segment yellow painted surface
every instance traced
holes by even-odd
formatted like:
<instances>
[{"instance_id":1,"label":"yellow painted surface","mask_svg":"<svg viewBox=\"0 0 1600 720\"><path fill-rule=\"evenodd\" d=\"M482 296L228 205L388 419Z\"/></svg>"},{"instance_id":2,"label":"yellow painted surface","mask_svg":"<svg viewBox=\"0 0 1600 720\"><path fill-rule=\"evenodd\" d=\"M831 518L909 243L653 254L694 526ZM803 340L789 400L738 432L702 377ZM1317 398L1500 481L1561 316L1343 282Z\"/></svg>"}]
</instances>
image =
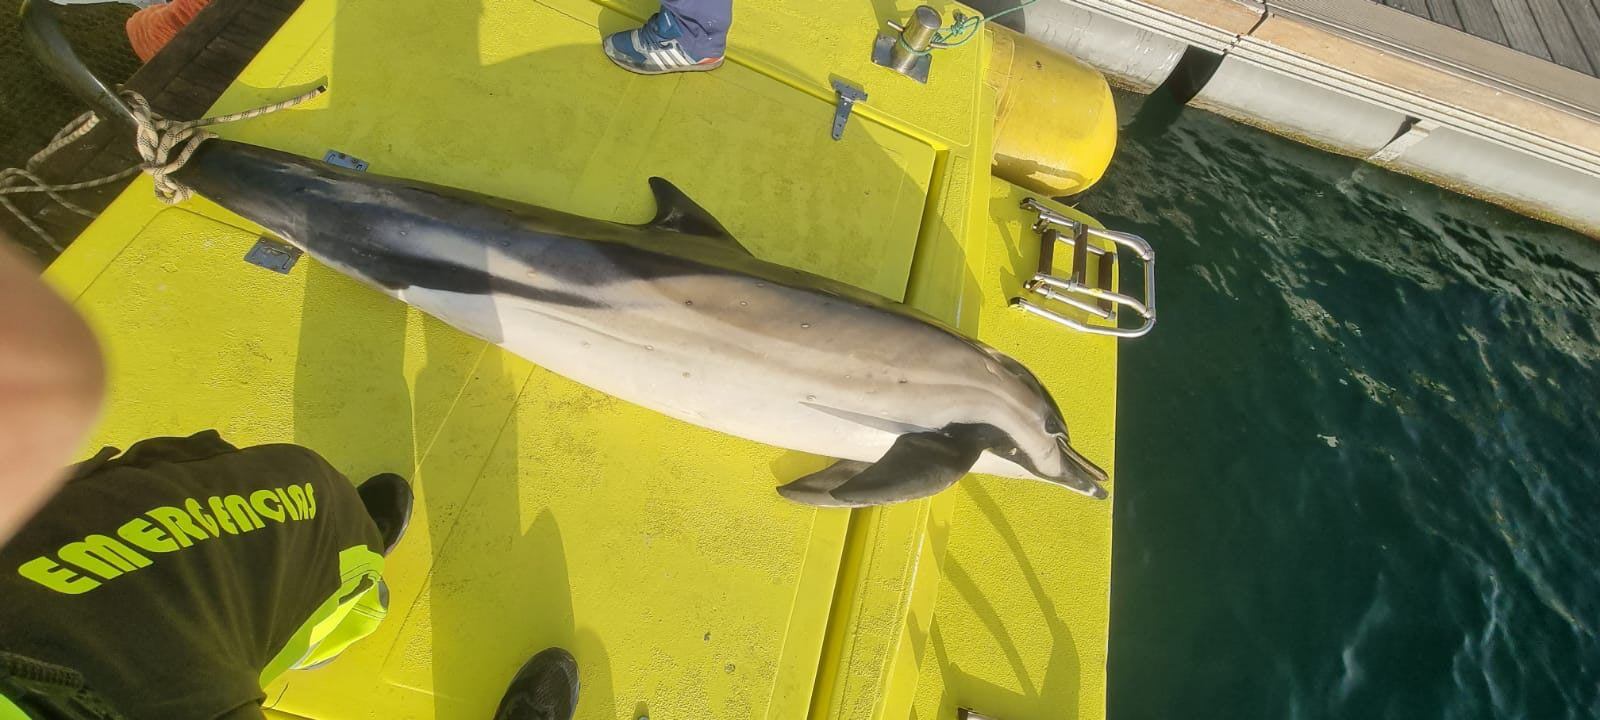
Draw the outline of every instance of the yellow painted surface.
<instances>
[{"instance_id":1,"label":"yellow painted surface","mask_svg":"<svg viewBox=\"0 0 1600 720\"><path fill-rule=\"evenodd\" d=\"M327 668L290 674L269 690L269 706L286 718L484 718L523 659L549 644L572 649L584 675L579 717L871 718L940 717L982 682L1036 704L1017 717L1058 717L1037 704L1069 696L1086 708L1102 705L1110 505L1023 481L966 480L934 500L866 511L816 511L784 502L771 488L828 462L694 428L575 385L369 290L308 259L283 276L241 262L258 230L205 201L165 209L137 181L48 272L98 330L109 353L113 397L97 445L215 427L236 444L294 441L316 449L356 480L387 470L412 476L419 497L409 536L389 561L391 619ZM599 36L646 15L647 3L598 4L585 0L497 0L479 3L308 0L213 110L236 111L326 81L331 92L302 108L222 129L225 136L318 157L333 148L370 161L372 172L452 185L595 217L639 222L653 211L645 177L666 176L721 219L755 254L904 299L1011 353L1036 370L1062 401L1080 448L1109 469L1114 402L1115 347L1004 309L1029 265L1011 190L988 177L994 91L981 82L987 42L938 55L926 88L865 61L879 19L907 14L912 6L783 0L739 3L729 63L715 73L644 78L617 71L598 50ZM833 74L863 84L870 96L838 143L828 140ZM1015 650L949 645L999 628L1022 637ZM968 608L971 579L982 578L988 606ZM1075 664L1039 663L1038 652L1061 657L1066 641ZM1045 570L1004 574L1026 560Z\"/></svg>"},{"instance_id":2,"label":"yellow painted surface","mask_svg":"<svg viewBox=\"0 0 1600 720\"><path fill-rule=\"evenodd\" d=\"M811 717L817 720L858 720L905 717L918 677L920 637L926 634L939 580L939 558L943 555L936 531L946 523L951 506L946 493L927 501L859 510L851 516L844 563L840 573ZM972 238L982 237L989 222L985 193L990 180L986 163L993 134L990 116L973 117L969 144L942 154L934 171L935 184L929 193L906 302L969 333L976 333L981 296L973 254L965 248ZM992 107L992 91L979 84L980 107ZM987 58L987 44L971 43L980 52L979 61Z\"/></svg>"},{"instance_id":3,"label":"yellow painted surface","mask_svg":"<svg viewBox=\"0 0 1600 720\"><path fill-rule=\"evenodd\" d=\"M961 706L1000 720L1027 718L1099 719L1105 716L1105 667L1108 639L1113 483L1106 484L1112 499L1098 503L1044 484L971 475L944 495L954 506L946 526L940 588L929 634L924 639L922 672L911 717L926 720L953 718ZM1067 419L1074 446L1114 476L1116 340L1078 333L1006 307L1005 300L1020 295L1020 283L1036 269L1040 239L1028 227L1033 218L1017 208L1026 192L997 179L990 197L991 224L982 247L989 268L980 318L980 338L1028 366L1052 392ZM1057 251L1057 274L1066 275L1071 254ZM1056 210L1098 226L1091 218L1059 205ZM1087 315L1071 310L1082 321Z\"/></svg>"},{"instance_id":4,"label":"yellow painted surface","mask_svg":"<svg viewBox=\"0 0 1600 720\"><path fill-rule=\"evenodd\" d=\"M818 690L811 718L954 718L957 707L990 711L995 718L1104 718L1108 634L1112 502L1095 502L1048 485L972 475L928 502L858 511L853 517ZM920 243L908 299L1026 364L1050 390L1066 414L1075 446L1113 475L1117 348L1114 339L1074 332L1008 307L1037 268L1040 237L1029 228L1034 218L1020 209L1022 198L1034 197L1064 214L1100 227L1093 218L987 175L980 165L961 190L946 194L977 206L964 214L936 202L924 225L958 226L962 232ZM1057 249L1055 272L1063 277L1070 272L1071 253ZM987 156L989 135L985 126L976 135L974 158ZM1090 318L1079 310L1054 308L1083 322ZM1098 275L1097 261L1091 256L1090 278Z\"/></svg>"}]
</instances>

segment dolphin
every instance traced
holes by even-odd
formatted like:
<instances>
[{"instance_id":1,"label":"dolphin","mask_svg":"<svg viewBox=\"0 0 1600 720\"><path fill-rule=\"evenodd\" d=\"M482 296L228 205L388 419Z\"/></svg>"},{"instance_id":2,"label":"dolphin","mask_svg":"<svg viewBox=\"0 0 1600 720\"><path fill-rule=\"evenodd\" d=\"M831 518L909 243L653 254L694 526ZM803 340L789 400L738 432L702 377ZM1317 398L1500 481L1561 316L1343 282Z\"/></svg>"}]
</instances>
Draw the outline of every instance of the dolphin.
<instances>
[{"instance_id":1,"label":"dolphin","mask_svg":"<svg viewBox=\"0 0 1600 720\"><path fill-rule=\"evenodd\" d=\"M837 281L762 260L745 249L713 216L664 179L649 179L658 209L652 221L636 225L594 219L447 187L348 170L272 149L224 140L210 140L173 177L208 199L257 224L322 262L451 325L586 386L693 424L771 445L839 459L833 465L777 488L785 498L816 506L855 507L911 500L936 494L971 471L1042 480L1100 499L1107 474L1072 448L1061 410L1034 375L1013 359L907 306Z\"/></svg>"},{"instance_id":2,"label":"dolphin","mask_svg":"<svg viewBox=\"0 0 1600 720\"><path fill-rule=\"evenodd\" d=\"M215 139L206 141L171 177L332 267L430 315L579 383L692 424L781 447L839 459L828 467L777 488L785 498L815 506L858 507L918 499L939 493L971 471L1050 482L1094 498L1104 498L1106 473L1071 447L1061 409L1034 375L1015 360L907 306L830 279L761 260L746 250L714 217L665 180L649 179L658 207L654 219L639 225L602 221L453 188L353 171L264 147ZM22 0L23 39L48 68L103 118L130 128L137 123L121 100L87 70L61 31L52 3Z\"/></svg>"}]
</instances>

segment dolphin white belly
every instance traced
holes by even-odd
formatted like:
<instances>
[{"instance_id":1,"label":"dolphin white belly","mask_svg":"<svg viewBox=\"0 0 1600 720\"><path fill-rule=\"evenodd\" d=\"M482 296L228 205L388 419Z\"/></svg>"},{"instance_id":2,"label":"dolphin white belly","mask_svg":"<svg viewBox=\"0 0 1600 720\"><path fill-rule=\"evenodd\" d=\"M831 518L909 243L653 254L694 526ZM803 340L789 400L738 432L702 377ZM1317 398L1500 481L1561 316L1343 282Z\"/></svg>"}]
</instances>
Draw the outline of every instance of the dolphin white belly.
<instances>
[{"instance_id":1,"label":"dolphin white belly","mask_svg":"<svg viewBox=\"0 0 1600 720\"><path fill-rule=\"evenodd\" d=\"M963 416L962 396L987 394L957 375L935 378L913 366L915 346L841 355L815 346L838 324L837 316L818 312L814 321L791 318L786 329L773 322L771 309L805 304L790 289L729 278L680 279L678 292L663 292L661 285L643 282L615 284L608 289L606 310L545 304L509 294L480 295L411 288L397 294L404 301L455 326L475 333L557 374L685 422L772 445L825 456L868 462L880 459L902 433L934 430L954 422L977 422L983 418ZM1019 465L986 452L976 471L1021 478L1033 476ZM928 412L931 386L949 401ZM913 418L899 411L908 407L924 408Z\"/></svg>"}]
</instances>

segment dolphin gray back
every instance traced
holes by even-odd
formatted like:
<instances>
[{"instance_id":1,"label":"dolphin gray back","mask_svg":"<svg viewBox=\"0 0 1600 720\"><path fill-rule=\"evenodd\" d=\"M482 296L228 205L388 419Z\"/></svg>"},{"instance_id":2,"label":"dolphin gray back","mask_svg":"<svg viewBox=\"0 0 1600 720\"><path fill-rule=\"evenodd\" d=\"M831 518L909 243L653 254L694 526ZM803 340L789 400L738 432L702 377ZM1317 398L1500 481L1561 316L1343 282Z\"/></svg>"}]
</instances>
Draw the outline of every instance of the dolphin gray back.
<instances>
[{"instance_id":1,"label":"dolphin gray back","mask_svg":"<svg viewBox=\"0 0 1600 720\"><path fill-rule=\"evenodd\" d=\"M523 248L542 239L533 227L546 224L595 225L597 221L458 189L355 172L268 148L216 139L204 145L174 177L203 196L322 259L349 268L357 268L369 280L391 291L416 286L467 293L486 293L497 290L495 278L484 269L482 259L491 245L508 245L514 240Z\"/></svg>"},{"instance_id":2,"label":"dolphin gray back","mask_svg":"<svg viewBox=\"0 0 1600 720\"><path fill-rule=\"evenodd\" d=\"M488 248L524 257L526 262L580 285L602 285L619 277L592 275L599 268L626 268L628 277L646 278L688 274L734 274L838 297L924 323L971 342L940 321L906 305L838 281L756 258L717 224L684 223L684 203L694 212L705 214L666 181L651 180L662 210L649 224L633 225L599 220L456 188L350 170L274 149L226 140L207 141L174 177L203 196L328 262L359 269L373 282L391 291L413 286L470 293L517 290L482 270L482 257ZM606 264L586 261L595 254L607 255ZM696 233L723 233L717 238Z\"/></svg>"}]
</instances>

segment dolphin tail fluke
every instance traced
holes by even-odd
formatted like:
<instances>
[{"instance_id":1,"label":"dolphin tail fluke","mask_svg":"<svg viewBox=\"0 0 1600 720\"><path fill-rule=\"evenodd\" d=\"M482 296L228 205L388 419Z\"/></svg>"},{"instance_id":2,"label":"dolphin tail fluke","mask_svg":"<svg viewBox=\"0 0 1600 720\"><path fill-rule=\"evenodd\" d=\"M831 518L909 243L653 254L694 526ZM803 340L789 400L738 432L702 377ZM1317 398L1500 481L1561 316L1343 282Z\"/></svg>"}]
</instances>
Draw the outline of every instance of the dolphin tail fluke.
<instances>
[{"instance_id":1,"label":"dolphin tail fluke","mask_svg":"<svg viewBox=\"0 0 1600 720\"><path fill-rule=\"evenodd\" d=\"M931 496L951 486L971 469L984 448L976 439L961 433L935 432L902 434L879 462L871 464L846 460L777 488L780 495L800 503L824 507L861 507L913 500Z\"/></svg>"}]
</instances>

